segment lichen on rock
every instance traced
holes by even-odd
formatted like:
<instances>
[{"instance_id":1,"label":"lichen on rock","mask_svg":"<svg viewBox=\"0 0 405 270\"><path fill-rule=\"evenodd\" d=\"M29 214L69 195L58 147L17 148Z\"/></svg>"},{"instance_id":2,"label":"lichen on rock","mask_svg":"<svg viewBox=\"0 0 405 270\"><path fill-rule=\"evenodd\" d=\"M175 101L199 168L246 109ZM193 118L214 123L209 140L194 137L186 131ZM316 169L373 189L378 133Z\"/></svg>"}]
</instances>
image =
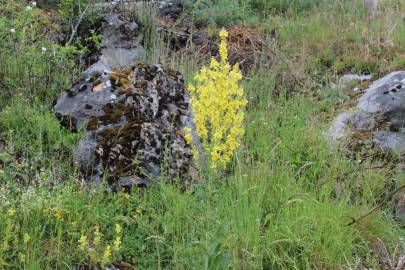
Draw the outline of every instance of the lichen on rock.
<instances>
[{"instance_id":1,"label":"lichen on rock","mask_svg":"<svg viewBox=\"0 0 405 270\"><path fill-rule=\"evenodd\" d=\"M352 145L366 145L375 147L385 153L396 153L403 160L405 160L405 71L397 71L389 74L371 84L370 86L360 98L357 106L351 110L343 113L338 116L332 124L330 128L325 134L328 141L332 144L336 144L347 143L349 139Z\"/></svg>"},{"instance_id":2,"label":"lichen on rock","mask_svg":"<svg viewBox=\"0 0 405 270\"><path fill-rule=\"evenodd\" d=\"M73 160L88 180L99 182L104 177L115 187L125 187L135 185L148 185L158 180L159 176L164 173L171 179L180 178L183 184L188 184L197 180L196 174L192 158L191 148L184 139L184 128L192 126L192 114L188 94L183 82L182 76L179 72L157 66L138 64L130 68L102 73L95 72L76 81L71 89L64 92L59 98L55 107L56 115L66 127L73 131L80 129L84 130L84 137L75 147Z\"/></svg>"}]
</instances>

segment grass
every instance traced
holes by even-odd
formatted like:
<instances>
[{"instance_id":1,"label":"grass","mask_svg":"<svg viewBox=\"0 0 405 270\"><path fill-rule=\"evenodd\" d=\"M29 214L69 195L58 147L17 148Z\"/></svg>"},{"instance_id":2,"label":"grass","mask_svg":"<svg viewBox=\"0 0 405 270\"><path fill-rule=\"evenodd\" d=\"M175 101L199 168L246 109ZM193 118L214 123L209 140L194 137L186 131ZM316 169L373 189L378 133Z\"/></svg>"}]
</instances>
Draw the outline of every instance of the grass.
<instances>
[{"instance_id":1,"label":"grass","mask_svg":"<svg viewBox=\"0 0 405 270\"><path fill-rule=\"evenodd\" d=\"M78 185L60 184L49 191L48 187L41 189L22 189L15 187L16 191L8 197L9 202L3 209L3 219L9 208L17 209L17 213L13 220L14 228L11 233L19 243L4 257L15 263L14 268L25 267L29 269L63 269L67 266L86 261L86 256L77 251L77 242L82 234L90 234L98 224L107 241L112 241L111 231L117 222L124 227L122 248L120 258L128 262L134 260L137 267L143 269L188 269L192 268L223 269L230 267L237 269L278 269L349 268L359 258L365 258L370 265L377 265L375 259L377 250L373 250L372 242L381 240L395 259L394 249L401 243L397 240L404 235L390 216L380 212L369 219L355 226L346 226L350 219L357 216L379 201L387 186L387 178L393 173L386 170L367 171L363 169L370 165L352 163L337 153L330 152L324 144L319 144L321 134L316 121L321 109L310 100L301 97L287 100L268 101L271 109L266 112L254 112L248 116L257 121L247 126L246 148L239 153L234 165L234 173L223 180L213 178L184 192L174 186L165 184L146 190L134 190L131 194L113 193L101 187L94 187L84 192ZM33 239L26 248L21 240L25 232ZM15 256L20 252L26 252L26 262L20 263ZM54 215L60 208L63 218L58 221ZM1 227L4 232L7 219L1 222ZM347 173L349 177L343 180L341 175ZM394 186L401 181L392 179Z\"/></svg>"},{"instance_id":2,"label":"grass","mask_svg":"<svg viewBox=\"0 0 405 270\"><path fill-rule=\"evenodd\" d=\"M207 175L209 179L185 190L175 185L163 184L146 189L134 188L131 193L113 192L106 186L82 186L80 176L70 164L71 151L80 134L71 134L62 128L52 114L52 99L63 89L49 86L60 82L63 73L48 72L51 84L32 83L22 60L33 50L38 60L44 56L39 52L42 43L22 44L21 56L9 49L0 55L1 88L8 91L0 103L0 269L84 269L112 263L124 269L130 265L140 269L336 269L393 268L404 251L404 230L393 218L393 204L389 202L369 217L351 226L347 224L385 199L389 192L403 184L405 178L394 163L371 153L361 153L353 159L344 152L330 149L323 139L323 132L349 96L322 87L342 72L367 72L382 74L394 68L403 68L404 50L402 6L400 2L385 1L382 9L371 21L360 7L352 8L347 1L335 9L327 9L325 5L311 6L304 14L288 10L293 16L284 15L284 11L269 16L253 15L254 8L249 6L226 24L233 25L245 23L263 34L275 54L250 73L243 82L249 102L247 110L246 137L227 173ZM182 51L170 52L164 36L156 37L149 35L147 61L158 61L182 71L189 83L200 64L192 43ZM115 230L117 223L123 227L120 248L106 255L107 246L113 247L117 237ZM42 74L43 62L37 60L32 68L34 74ZM151 33L156 22L139 18ZM1 35L8 36L11 25L5 25L0 31ZM80 242L81 237L88 237L88 247L81 249ZM17 21L22 10L9 6ZM271 40L272 29L277 29L278 40ZM224 1L212 6L219 10L226 7ZM0 43L5 48L11 44L4 39ZM252 1L258 5L274 2ZM12 82L20 90L13 92ZM348 21L355 21L354 25L348 26Z\"/></svg>"}]
</instances>

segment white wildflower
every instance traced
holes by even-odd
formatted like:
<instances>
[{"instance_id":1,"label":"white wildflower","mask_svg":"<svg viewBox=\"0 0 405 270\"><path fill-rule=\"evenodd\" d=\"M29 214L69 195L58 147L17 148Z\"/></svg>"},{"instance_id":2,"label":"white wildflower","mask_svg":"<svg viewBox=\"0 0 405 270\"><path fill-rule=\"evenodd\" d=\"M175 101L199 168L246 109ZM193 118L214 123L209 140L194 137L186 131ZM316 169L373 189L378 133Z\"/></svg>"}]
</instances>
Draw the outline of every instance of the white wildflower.
<instances>
[{"instance_id":1,"label":"white wildflower","mask_svg":"<svg viewBox=\"0 0 405 270\"><path fill-rule=\"evenodd\" d=\"M11 33L15 33L17 31L13 28L11 28L10 31Z\"/></svg>"}]
</instances>

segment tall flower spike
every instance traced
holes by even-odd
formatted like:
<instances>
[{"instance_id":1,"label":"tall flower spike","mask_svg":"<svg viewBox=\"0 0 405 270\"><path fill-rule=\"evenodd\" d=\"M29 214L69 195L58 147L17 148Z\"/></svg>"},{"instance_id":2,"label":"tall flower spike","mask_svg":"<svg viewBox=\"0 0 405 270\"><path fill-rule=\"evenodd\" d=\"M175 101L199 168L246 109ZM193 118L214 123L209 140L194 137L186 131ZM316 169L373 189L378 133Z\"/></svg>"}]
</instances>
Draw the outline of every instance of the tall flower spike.
<instances>
[{"instance_id":1,"label":"tall flower spike","mask_svg":"<svg viewBox=\"0 0 405 270\"><path fill-rule=\"evenodd\" d=\"M222 28L219 33L220 38L222 39L226 39L228 37L228 33L226 29L224 28Z\"/></svg>"},{"instance_id":2,"label":"tall flower spike","mask_svg":"<svg viewBox=\"0 0 405 270\"><path fill-rule=\"evenodd\" d=\"M228 51L227 42L228 32L223 28L219 33L221 39L219 47L220 62L213 58L208 66L201 69L194 78L195 84L189 86L190 94L195 117L194 119L198 135L200 138L205 155L203 156L208 159L210 167L213 169L224 168L231 160L239 146L244 133L243 120L244 122L244 111L247 101L243 95L243 89L239 85L242 75L237 65L231 67L228 61ZM194 159L199 160L198 151L193 151ZM187 142L191 144L189 136ZM190 131L185 130L185 134Z\"/></svg>"}]
</instances>

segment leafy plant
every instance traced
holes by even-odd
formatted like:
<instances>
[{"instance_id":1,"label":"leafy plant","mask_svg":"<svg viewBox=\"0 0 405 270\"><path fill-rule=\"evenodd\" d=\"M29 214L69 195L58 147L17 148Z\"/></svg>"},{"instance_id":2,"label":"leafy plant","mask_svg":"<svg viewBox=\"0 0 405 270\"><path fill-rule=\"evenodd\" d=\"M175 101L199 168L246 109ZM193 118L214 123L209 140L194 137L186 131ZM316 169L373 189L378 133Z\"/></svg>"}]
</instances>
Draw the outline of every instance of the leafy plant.
<instances>
[{"instance_id":1,"label":"leafy plant","mask_svg":"<svg viewBox=\"0 0 405 270\"><path fill-rule=\"evenodd\" d=\"M236 24L245 20L251 15L248 1L244 0L218 0L214 1L204 0L188 0L185 4L186 9L190 12L193 19L197 24L207 24L222 26L228 26Z\"/></svg>"},{"instance_id":2,"label":"leafy plant","mask_svg":"<svg viewBox=\"0 0 405 270\"><path fill-rule=\"evenodd\" d=\"M314 7L318 5L322 0L292 0L288 1L282 0L251 0L251 6L255 9L263 13L268 13L272 12L282 14L289 12L293 14L298 14L306 12L310 10Z\"/></svg>"},{"instance_id":3,"label":"leafy plant","mask_svg":"<svg viewBox=\"0 0 405 270\"><path fill-rule=\"evenodd\" d=\"M0 93L0 107L5 106L15 95L20 94L26 97L31 97L35 96L49 104L52 103L59 91L64 88L75 73L72 70L74 66L74 60L78 53L77 49L71 46L65 47L49 41L48 38L49 33L55 33L58 29L44 14L34 7L27 8L22 2L10 1L0 8L0 85L3 89Z\"/></svg>"}]
</instances>

